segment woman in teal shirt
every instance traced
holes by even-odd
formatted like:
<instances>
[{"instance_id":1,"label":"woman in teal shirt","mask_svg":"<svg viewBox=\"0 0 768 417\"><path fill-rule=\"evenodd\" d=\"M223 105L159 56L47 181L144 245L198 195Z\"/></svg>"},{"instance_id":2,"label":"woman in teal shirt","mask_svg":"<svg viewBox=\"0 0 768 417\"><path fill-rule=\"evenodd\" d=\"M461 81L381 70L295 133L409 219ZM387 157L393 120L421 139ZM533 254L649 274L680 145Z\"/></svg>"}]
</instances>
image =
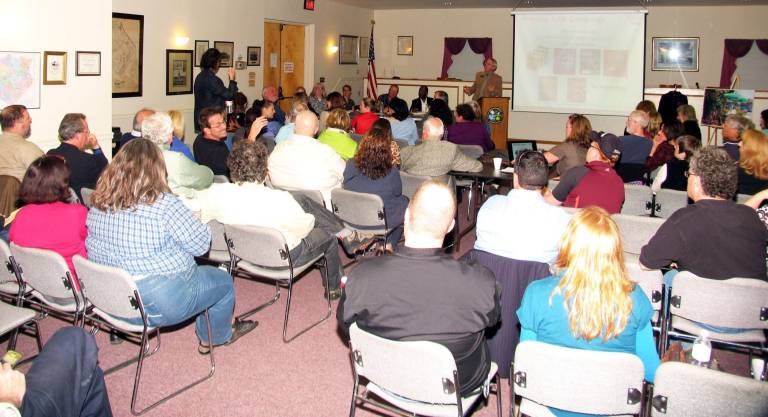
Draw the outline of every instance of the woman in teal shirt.
<instances>
[{"instance_id":1,"label":"woman in teal shirt","mask_svg":"<svg viewBox=\"0 0 768 417\"><path fill-rule=\"evenodd\" d=\"M555 264L556 275L533 282L527 288L517 313L522 328L520 341L533 340L571 348L601 351L633 353L641 359L645 368L645 379L651 383L660 361L654 343L651 322L653 311L651 303L638 285L631 281L625 267L622 246L618 227L605 210L595 207L588 207L577 212L570 222L562 239L559 255ZM551 409L556 416L581 416L582 414L556 409Z\"/></svg>"}]
</instances>

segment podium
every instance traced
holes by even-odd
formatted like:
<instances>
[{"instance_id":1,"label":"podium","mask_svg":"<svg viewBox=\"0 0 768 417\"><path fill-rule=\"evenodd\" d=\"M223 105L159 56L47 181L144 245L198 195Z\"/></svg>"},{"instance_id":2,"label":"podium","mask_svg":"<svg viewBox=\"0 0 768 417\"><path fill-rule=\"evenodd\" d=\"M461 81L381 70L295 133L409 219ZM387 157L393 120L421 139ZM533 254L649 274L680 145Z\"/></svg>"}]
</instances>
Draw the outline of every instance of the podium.
<instances>
[{"instance_id":1,"label":"podium","mask_svg":"<svg viewBox=\"0 0 768 417\"><path fill-rule=\"evenodd\" d=\"M484 97L480 99L481 111L485 121L490 128L490 136L497 150L503 150L507 149L508 128L509 97Z\"/></svg>"}]
</instances>

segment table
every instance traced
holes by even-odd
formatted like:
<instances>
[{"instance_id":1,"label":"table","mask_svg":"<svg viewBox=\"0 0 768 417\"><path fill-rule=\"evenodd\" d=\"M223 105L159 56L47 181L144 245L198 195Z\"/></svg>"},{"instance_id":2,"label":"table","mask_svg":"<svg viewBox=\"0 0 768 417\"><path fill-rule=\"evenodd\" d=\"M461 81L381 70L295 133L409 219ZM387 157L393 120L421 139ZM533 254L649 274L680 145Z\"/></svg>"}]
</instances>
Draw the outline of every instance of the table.
<instances>
[{"instance_id":1,"label":"table","mask_svg":"<svg viewBox=\"0 0 768 417\"><path fill-rule=\"evenodd\" d=\"M459 212L458 207L455 215L454 238L453 252L460 250L460 240L475 227L477 214L482 196L484 185L489 182L506 181L512 182L513 178L513 174L494 170L493 162L488 163L483 163L483 169L478 172L451 171L447 174L451 176L456 180L463 179L471 179L470 193L474 193L475 197L472 208L473 216L471 222L465 226L464 230L461 230L459 219ZM457 185L458 189L458 181L455 181Z\"/></svg>"}]
</instances>

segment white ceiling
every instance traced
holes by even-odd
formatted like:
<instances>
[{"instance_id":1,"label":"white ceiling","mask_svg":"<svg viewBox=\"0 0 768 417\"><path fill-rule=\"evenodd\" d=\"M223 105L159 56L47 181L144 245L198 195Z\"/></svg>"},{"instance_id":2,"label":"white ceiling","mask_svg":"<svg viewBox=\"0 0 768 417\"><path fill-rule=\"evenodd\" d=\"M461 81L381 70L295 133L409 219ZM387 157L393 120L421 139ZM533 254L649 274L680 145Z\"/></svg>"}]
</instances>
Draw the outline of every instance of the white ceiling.
<instances>
[{"instance_id":1,"label":"white ceiling","mask_svg":"<svg viewBox=\"0 0 768 417\"><path fill-rule=\"evenodd\" d=\"M575 7L638 7L642 5L649 6L700 6L729 5L734 6L756 4L768 5L768 0L580 0L452 0L334 0L338 2L365 8L376 9L447 9L470 8L530 8Z\"/></svg>"}]
</instances>

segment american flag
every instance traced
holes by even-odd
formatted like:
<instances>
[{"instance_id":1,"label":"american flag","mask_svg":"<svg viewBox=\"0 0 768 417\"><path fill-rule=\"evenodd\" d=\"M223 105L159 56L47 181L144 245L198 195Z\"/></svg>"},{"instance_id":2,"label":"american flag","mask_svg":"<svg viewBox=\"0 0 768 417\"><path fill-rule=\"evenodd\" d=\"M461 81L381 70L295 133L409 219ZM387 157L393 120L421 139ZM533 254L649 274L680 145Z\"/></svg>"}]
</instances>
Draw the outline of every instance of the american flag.
<instances>
[{"instance_id":1,"label":"american flag","mask_svg":"<svg viewBox=\"0 0 768 417\"><path fill-rule=\"evenodd\" d=\"M373 26L372 25L370 40L368 58L368 69L367 80L368 78L367 96L376 100L377 96L377 81L375 65L374 40Z\"/></svg>"}]
</instances>

